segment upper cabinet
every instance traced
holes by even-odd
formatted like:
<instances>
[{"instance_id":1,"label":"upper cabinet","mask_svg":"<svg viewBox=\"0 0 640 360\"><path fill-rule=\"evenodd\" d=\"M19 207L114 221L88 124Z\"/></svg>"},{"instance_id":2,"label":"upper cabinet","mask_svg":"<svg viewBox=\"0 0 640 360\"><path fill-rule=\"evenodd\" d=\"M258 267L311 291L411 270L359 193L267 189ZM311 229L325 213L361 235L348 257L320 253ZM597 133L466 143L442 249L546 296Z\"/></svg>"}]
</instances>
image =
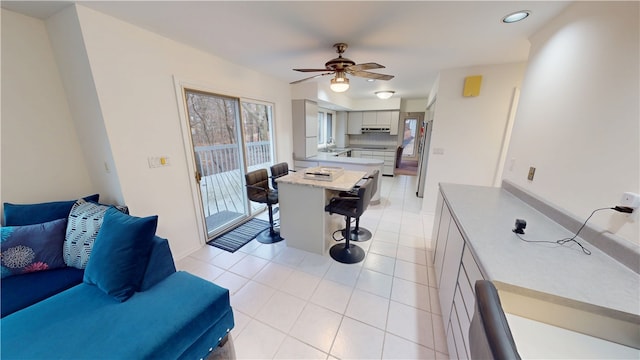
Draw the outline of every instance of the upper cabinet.
<instances>
[{"instance_id":1,"label":"upper cabinet","mask_svg":"<svg viewBox=\"0 0 640 360\"><path fill-rule=\"evenodd\" d=\"M390 126L391 122L391 111L377 111L376 113L375 111L376 117L376 124L382 126Z\"/></svg>"},{"instance_id":2,"label":"upper cabinet","mask_svg":"<svg viewBox=\"0 0 640 360\"><path fill-rule=\"evenodd\" d=\"M318 108L317 103L309 100L292 100L292 116L293 142L294 158L301 159L312 157L317 155L318 137Z\"/></svg>"},{"instance_id":3,"label":"upper cabinet","mask_svg":"<svg viewBox=\"0 0 640 360\"><path fill-rule=\"evenodd\" d=\"M390 111L390 135L398 135L399 131L399 111Z\"/></svg>"},{"instance_id":4,"label":"upper cabinet","mask_svg":"<svg viewBox=\"0 0 640 360\"><path fill-rule=\"evenodd\" d=\"M349 112L348 114L347 129L347 134L352 135L357 135L362 134L361 127L362 129L363 121L363 112Z\"/></svg>"},{"instance_id":5,"label":"upper cabinet","mask_svg":"<svg viewBox=\"0 0 640 360\"><path fill-rule=\"evenodd\" d=\"M377 112L373 111L366 111L368 112L363 112L362 125L366 127L367 126L373 126L377 125Z\"/></svg>"},{"instance_id":6,"label":"upper cabinet","mask_svg":"<svg viewBox=\"0 0 640 360\"><path fill-rule=\"evenodd\" d=\"M390 135L397 135L399 132L399 111L395 110L387 110L383 111L358 111L348 112L347 135L357 135L362 134L361 128L374 127L390 127Z\"/></svg>"}]
</instances>

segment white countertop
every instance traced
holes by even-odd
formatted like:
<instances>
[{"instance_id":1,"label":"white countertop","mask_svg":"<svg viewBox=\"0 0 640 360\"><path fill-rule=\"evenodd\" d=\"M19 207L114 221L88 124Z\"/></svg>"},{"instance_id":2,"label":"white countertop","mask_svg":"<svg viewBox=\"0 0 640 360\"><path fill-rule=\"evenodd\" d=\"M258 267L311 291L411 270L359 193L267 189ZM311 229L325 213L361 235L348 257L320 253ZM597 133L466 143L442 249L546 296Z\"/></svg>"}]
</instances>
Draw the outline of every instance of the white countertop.
<instances>
[{"instance_id":1,"label":"white countertop","mask_svg":"<svg viewBox=\"0 0 640 360\"><path fill-rule=\"evenodd\" d=\"M316 187L339 191L348 191L352 189L356 183L366 175L366 172L362 171L345 170L342 176L340 176L332 181L327 181L310 179L304 178L304 171L293 172L276 180L279 183L283 183Z\"/></svg>"},{"instance_id":2,"label":"white countertop","mask_svg":"<svg viewBox=\"0 0 640 360\"><path fill-rule=\"evenodd\" d=\"M318 155L304 159L299 159L305 161L318 161L336 163L345 163L363 165L380 165L384 164L384 160L369 158L359 158L338 156L334 153L326 153L322 152L317 154Z\"/></svg>"},{"instance_id":3,"label":"white countertop","mask_svg":"<svg viewBox=\"0 0 640 360\"><path fill-rule=\"evenodd\" d=\"M490 280L495 280L526 288L636 315L640 314L640 276L584 240L576 238L593 253L587 256L576 244L563 246L545 243L530 243L520 240L512 231L516 218L525 219L527 224L523 238L529 240L543 240L552 241L574 236L571 232L520 200L512 194L500 188L450 184L440 184L443 195L474 255L480 263L485 276Z\"/></svg>"}]
</instances>

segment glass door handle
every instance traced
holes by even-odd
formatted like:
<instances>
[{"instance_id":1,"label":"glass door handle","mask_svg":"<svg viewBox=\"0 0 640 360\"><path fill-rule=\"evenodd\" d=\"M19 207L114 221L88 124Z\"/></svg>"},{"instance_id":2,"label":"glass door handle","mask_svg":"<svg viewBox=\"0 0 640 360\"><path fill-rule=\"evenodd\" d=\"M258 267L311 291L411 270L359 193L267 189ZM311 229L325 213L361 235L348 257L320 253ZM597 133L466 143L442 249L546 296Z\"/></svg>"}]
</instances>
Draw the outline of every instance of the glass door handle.
<instances>
[{"instance_id":1,"label":"glass door handle","mask_svg":"<svg viewBox=\"0 0 640 360\"><path fill-rule=\"evenodd\" d=\"M202 176L201 175L199 171L196 171L195 174L195 178L198 183L199 184L200 184Z\"/></svg>"}]
</instances>

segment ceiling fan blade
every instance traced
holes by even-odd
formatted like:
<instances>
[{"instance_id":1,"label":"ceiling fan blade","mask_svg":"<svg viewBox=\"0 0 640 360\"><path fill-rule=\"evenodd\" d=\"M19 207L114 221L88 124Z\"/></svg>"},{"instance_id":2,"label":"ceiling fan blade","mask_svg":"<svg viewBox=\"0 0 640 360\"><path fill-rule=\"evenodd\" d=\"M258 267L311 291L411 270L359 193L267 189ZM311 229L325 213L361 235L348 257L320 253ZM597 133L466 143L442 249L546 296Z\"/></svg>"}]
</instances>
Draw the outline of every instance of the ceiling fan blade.
<instances>
[{"instance_id":1,"label":"ceiling fan blade","mask_svg":"<svg viewBox=\"0 0 640 360\"><path fill-rule=\"evenodd\" d=\"M354 71L368 70L385 68L385 66L375 63L369 62L371 63L365 63L353 65L347 67L347 70Z\"/></svg>"},{"instance_id":2,"label":"ceiling fan blade","mask_svg":"<svg viewBox=\"0 0 640 360\"><path fill-rule=\"evenodd\" d=\"M394 76L390 75L374 73L366 71L346 71L350 74L354 76L362 77L367 78L378 80L390 80L394 78Z\"/></svg>"},{"instance_id":3,"label":"ceiling fan blade","mask_svg":"<svg viewBox=\"0 0 640 360\"><path fill-rule=\"evenodd\" d=\"M315 75L310 77L298 80L290 83L291 84L295 84L303 82L307 80L314 79L312 78L317 78L322 76L329 75L333 74L335 72L327 72L327 73Z\"/></svg>"},{"instance_id":4,"label":"ceiling fan blade","mask_svg":"<svg viewBox=\"0 0 640 360\"><path fill-rule=\"evenodd\" d=\"M330 69L325 68L323 69L293 69L294 71L307 72L316 72L327 71Z\"/></svg>"}]
</instances>

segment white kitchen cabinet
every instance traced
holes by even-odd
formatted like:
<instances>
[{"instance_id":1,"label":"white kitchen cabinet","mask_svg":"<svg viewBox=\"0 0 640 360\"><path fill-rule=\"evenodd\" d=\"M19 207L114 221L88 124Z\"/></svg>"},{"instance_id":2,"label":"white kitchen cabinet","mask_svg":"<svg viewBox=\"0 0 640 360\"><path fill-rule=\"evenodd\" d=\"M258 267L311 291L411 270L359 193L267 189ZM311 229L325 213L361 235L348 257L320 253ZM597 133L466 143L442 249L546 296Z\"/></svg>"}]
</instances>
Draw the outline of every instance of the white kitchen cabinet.
<instances>
[{"instance_id":1,"label":"white kitchen cabinet","mask_svg":"<svg viewBox=\"0 0 640 360\"><path fill-rule=\"evenodd\" d=\"M439 289L438 291L442 316L446 334L450 358L467 359L470 355L468 332L475 307L475 300L474 287L476 280L483 279L482 273L465 240L442 194L439 193L437 201L433 232L432 236L436 241L434 253L434 268Z\"/></svg>"},{"instance_id":2,"label":"white kitchen cabinet","mask_svg":"<svg viewBox=\"0 0 640 360\"><path fill-rule=\"evenodd\" d=\"M390 126L390 135L398 135L399 133L399 111L391 111Z\"/></svg>"},{"instance_id":3,"label":"white kitchen cabinet","mask_svg":"<svg viewBox=\"0 0 640 360\"><path fill-rule=\"evenodd\" d=\"M363 123L363 112L349 112L348 114L347 129L347 134L351 135L355 135L362 134L362 131L361 131Z\"/></svg>"},{"instance_id":4,"label":"white kitchen cabinet","mask_svg":"<svg viewBox=\"0 0 640 360\"><path fill-rule=\"evenodd\" d=\"M449 230L449 225L451 221L451 214L448 208L444 203L442 196L439 196L437 200L437 207L432 238L436 240L434 255L434 264L436 275L436 279L438 287L442 282L441 277L446 241Z\"/></svg>"},{"instance_id":5,"label":"white kitchen cabinet","mask_svg":"<svg viewBox=\"0 0 640 360\"><path fill-rule=\"evenodd\" d=\"M384 161L382 175L388 175L393 176L394 172L395 156L393 151L371 151L371 157L377 159Z\"/></svg>"},{"instance_id":6,"label":"white kitchen cabinet","mask_svg":"<svg viewBox=\"0 0 640 360\"><path fill-rule=\"evenodd\" d=\"M383 176L384 175L389 175L393 176L394 175L395 165L395 160L396 158L395 151L385 151L384 158Z\"/></svg>"},{"instance_id":7,"label":"white kitchen cabinet","mask_svg":"<svg viewBox=\"0 0 640 360\"><path fill-rule=\"evenodd\" d=\"M318 137L318 108L317 103L309 100L292 100L292 115L293 143L294 157L303 159L317 155Z\"/></svg>"},{"instance_id":8,"label":"white kitchen cabinet","mask_svg":"<svg viewBox=\"0 0 640 360\"><path fill-rule=\"evenodd\" d=\"M448 322L453 304L454 293L456 288L464 244L464 240L461 233L456 225L455 221L451 221L446 242L443 262L442 267L441 280L439 288L439 297L442 311L443 321Z\"/></svg>"},{"instance_id":9,"label":"white kitchen cabinet","mask_svg":"<svg viewBox=\"0 0 640 360\"><path fill-rule=\"evenodd\" d=\"M391 122L391 111L377 111L376 114L376 124L379 126L383 126L387 127L390 126Z\"/></svg>"},{"instance_id":10,"label":"white kitchen cabinet","mask_svg":"<svg viewBox=\"0 0 640 360\"><path fill-rule=\"evenodd\" d=\"M344 111L338 111L336 114L334 129L335 134L335 144L337 147L344 148L347 143L347 136L348 130L347 132L348 120L348 113Z\"/></svg>"},{"instance_id":11,"label":"white kitchen cabinet","mask_svg":"<svg viewBox=\"0 0 640 360\"><path fill-rule=\"evenodd\" d=\"M377 112L375 111L365 111L367 112L363 112L362 126L366 127L367 126L376 126L377 124Z\"/></svg>"}]
</instances>

